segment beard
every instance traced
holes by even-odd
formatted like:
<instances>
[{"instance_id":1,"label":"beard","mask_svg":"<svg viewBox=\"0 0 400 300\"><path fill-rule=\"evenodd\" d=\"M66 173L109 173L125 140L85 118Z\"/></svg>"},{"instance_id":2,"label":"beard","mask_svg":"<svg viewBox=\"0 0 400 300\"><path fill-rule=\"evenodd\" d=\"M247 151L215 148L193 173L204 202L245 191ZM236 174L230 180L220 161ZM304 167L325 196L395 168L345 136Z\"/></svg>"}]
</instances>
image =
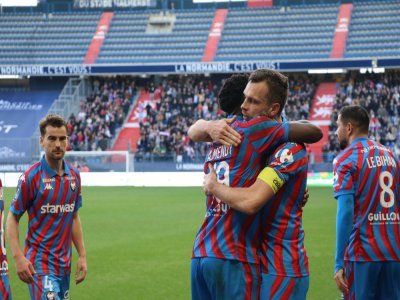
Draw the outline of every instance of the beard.
<instances>
[{"instance_id":1,"label":"beard","mask_svg":"<svg viewBox=\"0 0 400 300\"><path fill-rule=\"evenodd\" d=\"M344 150L348 145L348 143L346 139L343 139L339 140L339 146L341 150Z\"/></svg>"}]
</instances>

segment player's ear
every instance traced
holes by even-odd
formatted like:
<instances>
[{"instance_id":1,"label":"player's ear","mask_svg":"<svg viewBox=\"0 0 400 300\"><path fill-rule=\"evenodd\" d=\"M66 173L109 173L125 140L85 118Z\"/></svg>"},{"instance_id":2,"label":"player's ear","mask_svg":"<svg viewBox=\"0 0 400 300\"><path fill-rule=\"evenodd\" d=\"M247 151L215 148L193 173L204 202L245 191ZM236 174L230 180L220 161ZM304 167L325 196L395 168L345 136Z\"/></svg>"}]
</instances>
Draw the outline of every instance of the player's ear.
<instances>
[{"instance_id":1,"label":"player's ear","mask_svg":"<svg viewBox=\"0 0 400 300\"><path fill-rule=\"evenodd\" d=\"M349 136L350 135L353 133L354 129L353 124L350 122L349 121L346 125L346 130Z\"/></svg>"},{"instance_id":2,"label":"player's ear","mask_svg":"<svg viewBox=\"0 0 400 300\"><path fill-rule=\"evenodd\" d=\"M276 102L273 102L270 107L268 115L270 118L274 119L279 116L280 108L280 104Z\"/></svg>"}]
</instances>

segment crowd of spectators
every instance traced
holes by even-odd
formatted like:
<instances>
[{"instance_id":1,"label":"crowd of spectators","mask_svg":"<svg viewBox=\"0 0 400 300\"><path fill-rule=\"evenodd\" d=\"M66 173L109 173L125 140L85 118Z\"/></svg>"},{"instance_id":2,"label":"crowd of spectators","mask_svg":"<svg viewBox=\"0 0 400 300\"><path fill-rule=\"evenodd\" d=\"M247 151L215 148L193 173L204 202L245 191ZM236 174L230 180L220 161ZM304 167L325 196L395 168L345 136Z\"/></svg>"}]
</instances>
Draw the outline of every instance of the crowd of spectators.
<instances>
[{"instance_id":1,"label":"crowd of spectators","mask_svg":"<svg viewBox=\"0 0 400 300\"><path fill-rule=\"evenodd\" d=\"M218 107L217 96L224 79L216 78L212 79L202 76L172 76L163 79L157 87L152 83L147 87L151 95L159 95L160 99L153 108L150 104L145 107L147 117L140 125L140 137L137 144L137 159L169 159L173 157L179 161L203 162L207 144L191 142L186 133L189 127L198 119L214 120L226 116ZM316 84L305 75L299 75L291 78L289 95L285 113L289 120L307 119L311 102L314 95Z\"/></svg>"},{"instance_id":2,"label":"crowd of spectators","mask_svg":"<svg viewBox=\"0 0 400 300\"><path fill-rule=\"evenodd\" d=\"M301 74L299 75L289 76L289 90L287 103L285 107L285 114L288 120L307 120L317 84L315 80L311 77L306 75Z\"/></svg>"},{"instance_id":3,"label":"crowd of spectators","mask_svg":"<svg viewBox=\"0 0 400 300\"><path fill-rule=\"evenodd\" d=\"M140 135L137 145L136 157L139 159L154 159L159 160L175 158L178 161L202 161L205 154L206 145L201 143L195 143L189 139L186 133L189 127L198 119L213 120L225 115L219 109L217 101L217 97L220 85L204 76L173 76L164 78L157 87L151 82L147 88L149 90L151 98L155 97L160 98L154 102L155 106L148 105L145 107L146 117L140 124Z\"/></svg>"},{"instance_id":4,"label":"crowd of spectators","mask_svg":"<svg viewBox=\"0 0 400 300\"><path fill-rule=\"evenodd\" d=\"M203 161L207 144L192 142L187 135L188 128L198 119L214 120L226 116L219 108L217 98L219 90L223 83L223 77L207 77L199 75L185 76L187 75L160 77L157 82L153 79L143 81L152 101L143 108L145 117L140 120L140 135L136 145L136 158L140 160L170 160L198 162ZM398 157L400 154L400 72L389 72L384 74L358 74L352 73L339 84L334 103L328 142L322 149L324 161L331 162L336 154L340 151L335 133L338 112L344 105L363 105L370 112L370 136L393 149ZM116 135L116 131L123 123L131 107L134 98L137 92L136 81L130 77L118 77L114 78L94 78L93 83L93 93L83 100L78 115L71 115L68 121L71 150L101 151L110 147L110 142ZM307 75L290 75L288 103L285 108L285 114L288 120L307 119L318 81Z\"/></svg>"},{"instance_id":5,"label":"crowd of spectators","mask_svg":"<svg viewBox=\"0 0 400 300\"><path fill-rule=\"evenodd\" d=\"M116 77L112 78L94 78L92 82L93 92L85 99L81 101L79 111L76 115L71 114L67 122L69 136L70 136L69 150L80 151L104 151L110 147L110 142L116 134L116 130L121 127L128 113L133 102L134 97L137 92L135 81L127 77Z\"/></svg>"},{"instance_id":6,"label":"crowd of spectators","mask_svg":"<svg viewBox=\"0 0 400 300\"><path fill-rule=\"evenodd\" d=\"M370 117L370 126L369 130L370 138L390 147L399 158L400 156L400 71L379 74L369 73L356 75L341 83L338 89L334 103L334 108L331 120L329 142L324 146L323 151L325 159L329 161L340 151L337 139L335 133L337 127L336 122L339 110L344 106L349 105L360 105L368 110Z\"/></svg>"}]
</instances>

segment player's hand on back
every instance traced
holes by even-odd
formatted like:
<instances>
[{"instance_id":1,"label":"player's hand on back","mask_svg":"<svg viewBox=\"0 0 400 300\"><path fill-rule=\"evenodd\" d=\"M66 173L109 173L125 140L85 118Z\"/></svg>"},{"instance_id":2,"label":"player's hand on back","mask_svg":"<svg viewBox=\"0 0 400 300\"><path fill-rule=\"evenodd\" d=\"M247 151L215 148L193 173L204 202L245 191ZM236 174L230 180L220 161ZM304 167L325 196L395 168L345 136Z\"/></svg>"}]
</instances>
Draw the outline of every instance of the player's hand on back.
<instances>
[{"instance_id":1,"label":"player's hand on back","mask_svg":"<svg viewBox=\"0 0 400 300\"><path fill-rule=\"evenodd\" d=\"M15 259L16 270L19 277L21 281L22 281L29 284L34 282L34 280L33 275L36 273L34 268L32 264L25 256L21 256L21 257Z\"/></svg>"},{"instance_id":2,"label":"player's hand on back","mask_svg":"<svg viewBox=\"0 0 400 300\"><path fill-rule=\"evenodd\" d=\"M221 143L223 145L230 146L228 145L238 146L241 142L241 135L236 131L229 126L235 119L235 117L228 119L223 119L209 122L209 127L207 131L212 140L215 142Z\"/></svg>"},{"instance_id":3,"label":"player's hand on back","mask_svg":"<svg viewBox=\"0 0 400 300\"><path fill-rule=\"evenodd\" d=\"M206 195L211 195L214 187L214 185L218 183L217 179L217 175L211 163L208 163L208 173L204 175L203 186L203 191L204 191Z\"/></svg>"}]
</instances>

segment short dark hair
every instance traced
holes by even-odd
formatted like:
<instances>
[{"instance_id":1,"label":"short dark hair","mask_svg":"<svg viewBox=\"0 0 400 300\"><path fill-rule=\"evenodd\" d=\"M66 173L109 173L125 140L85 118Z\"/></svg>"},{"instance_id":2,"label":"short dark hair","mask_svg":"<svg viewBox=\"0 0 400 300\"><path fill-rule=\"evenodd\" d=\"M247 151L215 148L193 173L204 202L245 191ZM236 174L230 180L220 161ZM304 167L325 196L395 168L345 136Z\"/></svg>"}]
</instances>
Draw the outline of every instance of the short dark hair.
<instances>
[{"instance_id":1,"label":"short dark hair","mask_svg":"<svg viewBox=\"0 0 400 300\"><path fill-rule=\"evenodd\" d=\"M369 119L370 121L369 115L366 109L358 105L353 105L351 106L346 106L341 109L339 113L342 123L346 124L350 122L351 122L353 126L363 133L368 133L369 127Z\"/></svg>"},{"instance_id":2,"label":"short dark hair","mask_svg":"<svg viewBox=\"0 0 400 300\"><path fill-rule=\"evenodd\" d=\"M235 74L228 78L224 83L224 84L219 92L218 96L218 100L220 108L225 112L229 114L232 114L238 111L244 100L244 95L243 93L245 89L249 79L249 74L243 73L241 74Z\"/></svg>"},{"instance_id":3,"label":"short dark hair","mask_svg":"<svg viewBox=\"0 0 400 300\"><path fill-rule=\"evenodd\" d=\"M269 92L266 99L270 104L275 103L281 104L280 105L279 115L281 113L286 103L288 95L288 77L277 71L268 69L259 69L250 74L249 81L256 83L264 81L267 85L269 89Z\"/></svg>"},{"instance_id":4,"label":"short dark hair","mask_svg":"<svg viewBox=\"0 0 400 300\"><path fill-rule=\"evenodd\" d=\"M66 128L67 133L68 133L68 129L66 121L60 116L56 114L48 114L40 121L39 125L41 136L45 136L46 132L46 127L50 125L50 126L54 127L59 128L63 126Z\"/></svg>"}]
</instances>

